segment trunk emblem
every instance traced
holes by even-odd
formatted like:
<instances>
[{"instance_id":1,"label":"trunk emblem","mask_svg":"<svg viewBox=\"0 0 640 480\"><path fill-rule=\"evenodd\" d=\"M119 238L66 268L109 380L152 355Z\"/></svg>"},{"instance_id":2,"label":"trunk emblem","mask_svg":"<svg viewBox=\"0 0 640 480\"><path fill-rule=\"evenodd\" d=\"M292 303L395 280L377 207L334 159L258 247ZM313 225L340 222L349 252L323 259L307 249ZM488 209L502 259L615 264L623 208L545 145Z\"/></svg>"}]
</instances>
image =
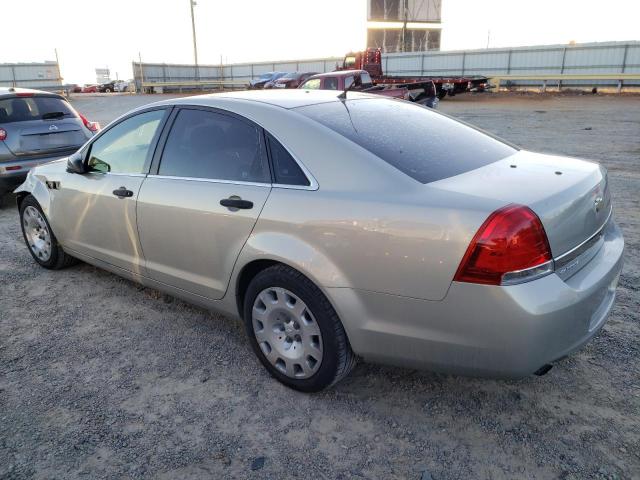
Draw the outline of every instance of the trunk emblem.
<instances>
[{"instance_id":1,"label":"trunk emblem","mask_svg":"<svg viewBox=\"0 0 640 480\"><path fill-rule=\"evenodd\" d=\"M53 131L58 130L58 127L55 125L50 125L49 127L49 131Z\"/></svg>"},{"instance_id":2,"label":"trunk emblem","mask_svg":"<svg viewBox=\"0 0 640 480\"><path fill-rule=\"evenodd\" d=\"M594 201L594 205L595 211L597 214L599 212L604 203L604 201L603 197L599 196L597 196Z\"/></svg>"}]
</instances>

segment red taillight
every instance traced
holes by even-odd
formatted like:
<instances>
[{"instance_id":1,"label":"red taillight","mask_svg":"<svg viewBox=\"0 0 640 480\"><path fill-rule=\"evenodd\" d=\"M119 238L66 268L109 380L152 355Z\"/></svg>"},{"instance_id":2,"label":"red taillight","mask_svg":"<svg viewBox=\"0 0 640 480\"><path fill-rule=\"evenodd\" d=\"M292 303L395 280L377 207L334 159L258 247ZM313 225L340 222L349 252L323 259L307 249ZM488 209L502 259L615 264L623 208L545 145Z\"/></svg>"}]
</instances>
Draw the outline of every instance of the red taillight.
<instances>
[{"instance_id":1,"label":"red taillight","mask_svg":"<svg viewBox=\"0 0 640 480\"><path fill-rule=\"evenodd\" d=\"M462 260L454 278L455 281L493 285L520 283L553 272L553 265L551 252L545 230L538 216L530 208L519 205L509 205L492 213L474 236Z\"/></svg>"},{"instance_id":2,"label":"red taillight","mask_svg":"<svg viewBox=\"0 0 640 480\"><path fill-rule=\"evenodd\" d=\"M33 93L27 92L20 92L15 94L17 95L15 96L20 97L33 97L34 95Z\"/></svg>"},{"instance_id":3,"label":"red taillight","mask_svg":"<svg viewBox=\"0 0 640 480\"><path fill-rule=\"evenodd\" d=\"M99 131L100 127L99 123L95 122L91 122L86 119L82 114L78 113L79 116L86 128L95 133L95 132Z\"/></svg>"},{"instance_id":4,"label":"red taillight","mask_svg":"<svg viewBox=\"0 0 640 480\"><path fill-rule=\"evenodd\" d=\"M7 131L2 128L0 128L0 141L4 141L7 137Z\"/></svg>"}]
</instances>

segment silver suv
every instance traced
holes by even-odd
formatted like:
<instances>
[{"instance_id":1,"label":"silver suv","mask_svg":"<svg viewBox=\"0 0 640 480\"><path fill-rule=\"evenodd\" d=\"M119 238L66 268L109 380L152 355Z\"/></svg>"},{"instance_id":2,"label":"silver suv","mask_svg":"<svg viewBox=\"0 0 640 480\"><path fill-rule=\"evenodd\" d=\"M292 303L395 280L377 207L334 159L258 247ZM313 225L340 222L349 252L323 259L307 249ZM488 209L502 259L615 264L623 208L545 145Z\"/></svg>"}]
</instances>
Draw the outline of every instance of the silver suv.
<instances>
[{"instance_id":1,"label":"silver suv","mask_svg":"<svg viewBox=\"0 0 640 480\"><path fill-rule=\"evenodd\" d=\"M53 93L29 89L13 88L0 88L0 196L14 188L24 181L30 168L39 164L67 156L73 153L101 128L98 123L91 122L74 110L64 97Z\"/></svg>"}]
</instances>

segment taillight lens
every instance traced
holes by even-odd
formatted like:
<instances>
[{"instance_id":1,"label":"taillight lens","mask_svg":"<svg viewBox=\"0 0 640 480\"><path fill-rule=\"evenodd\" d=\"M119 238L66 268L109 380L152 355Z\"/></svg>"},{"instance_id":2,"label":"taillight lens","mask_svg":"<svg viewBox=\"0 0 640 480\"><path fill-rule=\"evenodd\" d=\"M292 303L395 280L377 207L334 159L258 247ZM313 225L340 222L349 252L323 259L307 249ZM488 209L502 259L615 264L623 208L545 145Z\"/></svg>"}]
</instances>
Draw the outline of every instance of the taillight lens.
<instances>
[{"instance_id":1,"label":"taillight lens","mask_svg":"<svg viewBox=\"0 0 640 480\"><path fill-rule=\"evenodd\" d=\"M2 128L0 128L0 141L4 141L7 137L7 131Z\"/></svg>"},{"instance_id":2,"label":"taillight lens","mask_svg":"<svg viewBox=\"0 0 640 480\"><path fill-rule=\"evenodd\" d=\"M82 114L78 113L79 116L86 128L92 132L98 132L100 129L100 124L97 122L91 122L86 119Z\"/></svg>"},{"instance_id":3,"label":"taillight lens","mask_svg":"<svg viewBox=\"0 0 640 480\"><path fill-rule=\"evenodd\" d=\"M519 205L509 205L492 213L483 224L473 238L462 260L454 278L455 281L493 285L507 285L525 282L545 275L552 272L554 268L551 252L545 230L538 216L530 208Z\"/></svg>"}]
</instances>

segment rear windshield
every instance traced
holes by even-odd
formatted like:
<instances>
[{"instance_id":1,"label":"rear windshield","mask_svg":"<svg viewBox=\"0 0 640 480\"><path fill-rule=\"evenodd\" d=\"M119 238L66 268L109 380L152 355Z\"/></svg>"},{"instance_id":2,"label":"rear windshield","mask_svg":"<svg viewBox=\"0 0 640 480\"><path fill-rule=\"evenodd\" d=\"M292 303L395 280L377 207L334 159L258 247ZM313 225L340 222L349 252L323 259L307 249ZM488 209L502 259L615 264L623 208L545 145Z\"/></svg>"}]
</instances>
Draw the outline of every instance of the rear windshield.
<instances>
[{"instance_id":1,"label":"rear windshield","mask_svg":"<svg viewBox=\"0 0 640 480\"><path fill-rule=\"evenodd\" d=\"M16 97L0 99L0 123L7 123L46 119L51 119L67 117L74 117L75 113L66 101L56 97L36 96L32 97Z\"/></svg>"},{"instance_id":2,"label":"rear windshield","mask_svg":"<svg viewBox=\"0 0 640 480\"><path fill-rule=\"evenodd\" d=\"M319 104L296 108L297 111L331 129L359 145L414 179L425 184L460 174L492 163L515 153L516 149L484 133L425 107L407 102L382 99L360 99Z\"/></svg>"}]
</instances>

